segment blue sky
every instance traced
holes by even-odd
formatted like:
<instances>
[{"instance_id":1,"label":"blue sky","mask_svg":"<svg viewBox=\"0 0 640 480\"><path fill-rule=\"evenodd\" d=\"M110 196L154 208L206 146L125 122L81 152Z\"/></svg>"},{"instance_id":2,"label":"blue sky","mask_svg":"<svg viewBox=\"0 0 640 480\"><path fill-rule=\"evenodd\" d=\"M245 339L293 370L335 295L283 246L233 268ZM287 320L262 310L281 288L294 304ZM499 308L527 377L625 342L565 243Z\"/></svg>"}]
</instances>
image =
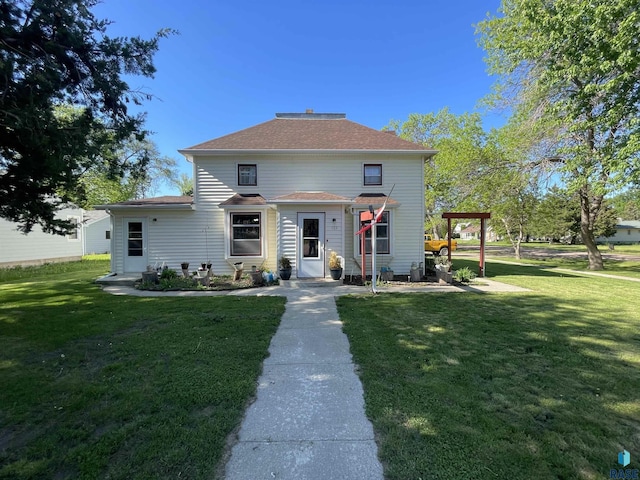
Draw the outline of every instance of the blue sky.
<instances>
[{"instance_id":1,"label":"blue sky","mask_svg":"<svg viewBox=\"0 0 640 480\"><path fill-rule=\"evenodd\" d=\"M147 115L147 127L154 132L153 138L162 154L176 158L181 172L191 173L191 165L176 151L271 119L276 112L302 112L309 108L317 112L345 112L348 119L379 130L393 119L404 120L411 113L435 112L447 106L456 114L475 110L480 99L490 91L493 80L487 73L483 60L484 52L478 47L473 25L498 9L500 0L460 0L453 2L418 0L385 1L371 0L240 0L226 1L104 0L94 11L97 17L113 20L107 32L113 36L140 36L148 38L161 28L175 28L180 34L162 40L155 61L157 72L154 79L135 77L129 79L129 87L142 89L156 97L142 106ZM493 116L487 119L488 126L500 124L501 118ZM176 194L175 189L165 188L158 194Z\"/></svg>"}]
</instances>

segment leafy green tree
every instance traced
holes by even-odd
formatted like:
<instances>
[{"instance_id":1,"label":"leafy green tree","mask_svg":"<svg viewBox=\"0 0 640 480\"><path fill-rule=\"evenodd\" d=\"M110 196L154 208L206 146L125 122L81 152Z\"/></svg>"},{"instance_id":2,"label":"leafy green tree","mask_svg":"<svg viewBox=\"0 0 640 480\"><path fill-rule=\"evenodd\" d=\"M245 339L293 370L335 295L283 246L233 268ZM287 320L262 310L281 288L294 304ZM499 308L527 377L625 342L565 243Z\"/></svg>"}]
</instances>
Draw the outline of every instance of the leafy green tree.
<instances>
[{"instance_id":1,"label":"leafy green tree","mask_svg":"<svg viewBox=\"0 0 640 480\"><path fill-rule=\"evenodd\" d=\"M636 187L625 191L614 196L611 200L611 202L615 210L618 217L625 220L640 220L640 188Z\"/></svg>"},{"instance_id":2,"label":"leafy green tree","mask_svg":"<svg viewBox=\"0 0 640 480\"><path fill-rule=\"evenodd\" d=\"M153 56L158 48L158 40L171 32L165 30L158 32L150 41L139 38L114 38L107 35L108 21L96 19L90 10L98 0L0 0L0 134L0 217L18 223L21 230L27 234L37 223L48 233L65 233L70 227L69 221L54 218L57 210L66 202L84 198L84 193L79 178L96 163L110 163L112 174L121 171L117 157L109 152L113 144L117 145L134 135L139 140L144 139L143 115L132 115L128 110L129 103L138 104L151 96L142 92L132 91L122 77L126 75L154 76ZM61 115L56 109L63 105L72 105L80 111L80 115ZM146 158L142 157L140 163L127 165L131 172L144 171Z\"/></svg>"},{"instance_id":3,"label":"leafy green tree","mask_svg":"<svg viewBox=\"0 0 640 480\"><path fill-rule=\"evenodd\" d=\"M476 113L456 115L445 108L436 113L422 114L411 114L406 121L392 120L385 129L394 131L402 138L436 149L440 152L425 164L425 202L427 214L425 229L432 231L436 237L441 237L447 228L440 215L444 211L456 209L460 211L475 205L475 191L477 184L478 167L487 164L491 149L487 145L488 137L483 128L481 116Z\"/></svg>"},{"instance_id":4,"label":"leafy green tree","mask_svg":"<svg viewBox=\"0 0 640 480\"><path fill-rule=\"evenodd\" d=\"M571 194L565 189L555 186L548 190L536 208L532 231L535 235L553 240L559 240L568 236L572 238L579 236L580 230L580 206L575 194Z\"/></svg>"},{"instance_id":5,"label":"leafy green tree","mask_svg":"<svg viewBox=\"0 0 640 480\"><path fill-rule=\"evenodd\" d=\"M173 183L179 189L180 195L189 196L193 195L194 191L194 186L192 177L184 173L182 173Z\"/></svg>"},{"instance_id":6,"label":"leafy green tree","mask_svg":"<svg viewBox=\"0 0 640 480\"><path fill-rule=\"evenodd\" d=\"M157 146L150 140L139 141L133 136L118 145L114 145L111 154L115 156L118 161L97 163L79 177L80 185L84 193L84 199L75 201L78 205L89 209L96 205L112 203L116 202L153 196L162 185L171 185L176 182L177 174L177 161L170 157L160 155ZM146 164L145 170L139 170L134 167L141 164ZM114 174L109 168L118 167L118 172Z\"/></svg>"},{"instance_id":7,"label":"leafy green tree","mask_svg":"<svg viewBox=\"0 0 640 480\"><path fill-rule=\"evenodd\" d=\"M640 170L640 49L637 42L640 13L637 0L503 0L499 16L490 17L477 26L491 72L500 76L494 99L506 100L514 113L514 121L528 137L537 134L536 151L532 150L526 158L537 166L548 166L561 175L569 191L576 193L580 206L580 235L587 249L590 269L603 269L602 257L595 243L596 223L604 208L604 196L631 182L637 182Z\"/></svg>"}]
</instances>

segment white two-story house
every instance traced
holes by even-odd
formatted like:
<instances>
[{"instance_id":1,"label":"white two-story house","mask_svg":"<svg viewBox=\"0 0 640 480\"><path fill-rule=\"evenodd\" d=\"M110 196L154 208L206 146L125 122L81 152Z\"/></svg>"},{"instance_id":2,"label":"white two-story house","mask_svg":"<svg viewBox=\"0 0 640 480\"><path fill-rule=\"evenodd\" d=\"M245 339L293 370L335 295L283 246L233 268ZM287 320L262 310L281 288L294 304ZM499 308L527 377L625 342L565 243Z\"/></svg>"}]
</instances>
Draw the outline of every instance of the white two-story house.
<instances>
[{"instance_id":1,"label":"white two-story house","mask_svg":"<svg viewBox=\"0 0 640 480\"><path fill-rule=\"evenodd\" d=\"M424 163L435 151L399 138L392 132L378 131L346 119L344 114L308 113L278 114L270 121L180 150L193 167L194 197L159 197L100 206L112 215L112 273L143 272L148 265L167 265L178 270L181 262L189 262L192 270L204 262L211 262L214 274L231 274L236 263L277 271L279 257L285 255L291 260L294 278L321 278L329 275L328 258L332 250L345 259L344 275L361 272L361 245L357 236L360 212L387 204L377 228L377 265L390 267L397 274L409 273L412 263L423 260L424 200ZM371 275L369 255L366 261L367 274ZM370 240L364 248L370 253Z\"/></svg>"}]
</instances>

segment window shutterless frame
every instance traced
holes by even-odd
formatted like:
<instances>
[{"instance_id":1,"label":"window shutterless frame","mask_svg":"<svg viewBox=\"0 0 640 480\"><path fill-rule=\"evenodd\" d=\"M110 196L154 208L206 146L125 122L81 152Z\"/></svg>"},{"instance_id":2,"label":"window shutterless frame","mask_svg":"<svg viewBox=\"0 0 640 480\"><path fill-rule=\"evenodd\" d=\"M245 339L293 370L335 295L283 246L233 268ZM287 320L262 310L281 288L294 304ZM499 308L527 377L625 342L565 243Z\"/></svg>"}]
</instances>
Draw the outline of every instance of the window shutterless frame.
<instances>
[{"instance_id":1,"label":"window shutterless frame","mask_svg":"<svg viewBox=\"0 0 640 480\"><path fill-rule=\"evenodd\" d=\"M377 245L376 250L377 254L390 254L391 250L390 219L390 211L384 211L382 215L381 221L376 224L376 243ZM371 253L371 228L365 232L365 247L367 255ZM362 254L359 240L358 243L358 254ZM358 212L358 218L360 213Z\"/></svg>"},{"instance_id":2,"label":"window shutterless frame","mask_svg":"<svg viewBox=\"0 0 640 480\"><path fill-rule=\"evenodd\" d=\"M382 164L363 164L363 185L373 185L378 186L382 185Z\"/></svg>"},{"instance_id":3,"label":"window shutterless frame","mask_svg":"<svg viewBox=\"0 0 640 480\"><path fill-rule=\"evenodd\" d=\"M238 212L236 213L230 213L230 255L246 257L262 255L262 215L257 212Z\"/></svg>"},{"instance_id":4,"label":"window shutterless frame","mask_svg":"<svg viewBox=\"0 0 640 480\"><path fill-rule=\"evenodd\" d=\"M237 181L239 186L257 186L257 164L238 164L237 171Z\"/></svg>"}]
</instances>

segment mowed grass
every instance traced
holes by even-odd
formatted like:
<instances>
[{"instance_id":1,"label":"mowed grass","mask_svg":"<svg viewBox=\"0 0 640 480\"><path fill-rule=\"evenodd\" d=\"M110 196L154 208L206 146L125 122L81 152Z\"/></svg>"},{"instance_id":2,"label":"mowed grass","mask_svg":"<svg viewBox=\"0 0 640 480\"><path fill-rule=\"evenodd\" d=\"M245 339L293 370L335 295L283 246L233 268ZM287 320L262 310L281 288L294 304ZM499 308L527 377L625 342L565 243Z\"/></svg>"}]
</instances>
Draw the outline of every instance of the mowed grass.
<instances>
[{"instance_id":1,"label":"mowed grass","mask_svg":"<svg viewBox=\"0 0 640 480\"><path fill-rule=\"evenodd\" d=\"M373 422L387 479L488 479L497 478L540 479L608 479L610 469L617 468L617 453L624 448L631 453L631 468L639 468L640 443L640 283L487 262L487 271L493 279L531 289L527 293L383 294L373 297L342 297L336 300L364 386L367 413ZM465 260L454 261L454 266L465 266Z\"/></svg>"},{"instance_id":2,"label":"mowed grass","mask_svg":"<svg viewBox=\"0 0 640 480\"><path fill-rule=\"evenodd\" d=\"M284 299L263 297L171 297L149 298L115 296L102 292L92 280L109 270L108 261L99 260L1 272L0 289L0 479L53 478L58 479L215 478L228 435L238 425L248 401L255 392L261 364L284 309Z\"/></svg>"}]
</instances>

